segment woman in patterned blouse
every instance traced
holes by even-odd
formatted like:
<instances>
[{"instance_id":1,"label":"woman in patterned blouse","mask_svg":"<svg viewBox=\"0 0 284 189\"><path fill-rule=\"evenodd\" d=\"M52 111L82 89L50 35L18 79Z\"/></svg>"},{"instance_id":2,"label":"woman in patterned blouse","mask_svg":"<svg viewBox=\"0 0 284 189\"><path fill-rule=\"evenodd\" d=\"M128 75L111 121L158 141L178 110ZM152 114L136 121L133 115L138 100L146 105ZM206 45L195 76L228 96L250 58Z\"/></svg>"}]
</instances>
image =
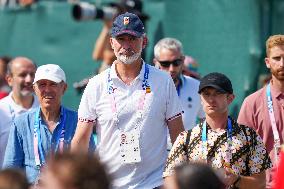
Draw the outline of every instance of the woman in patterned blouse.
<instances>
[{"instance_id":1,"label":"woman in patterned blouse","mask_svg":"<svg viewBox=\"0 0 284 189\"><path fill-rule=\"evenodd\" d=\"M254 130L243 125L238 125L235 120L228 115L228 107L234 99L234 96L231 81L224 75L220 73L210 73L201 79L199 91L203 108L206 114L205 120L191 130L182 132L175 142L168 157L163 177L165 178L165 187L172 185L174 181L174 168L178 165L185 162L199 161L206 162L214 168L223 171L224 175L224 182L227 188L238 188L243 189L247 188L252 189L265 188L265 170L271 167L271 161L261 139ZM206 178L203 179L206 183Z\"/></svg>"}]
</instances>

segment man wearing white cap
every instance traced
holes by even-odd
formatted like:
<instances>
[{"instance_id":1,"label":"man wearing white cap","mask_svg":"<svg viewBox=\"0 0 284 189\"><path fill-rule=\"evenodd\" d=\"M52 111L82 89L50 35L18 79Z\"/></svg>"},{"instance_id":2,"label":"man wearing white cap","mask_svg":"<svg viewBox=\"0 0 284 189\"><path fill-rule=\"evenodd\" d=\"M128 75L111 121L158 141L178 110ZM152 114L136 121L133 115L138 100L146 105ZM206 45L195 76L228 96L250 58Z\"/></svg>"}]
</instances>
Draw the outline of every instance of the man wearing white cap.
<instances>
[{"instance_id":1,"label":"man wearing white cap","mask_svg":"<svg viewBox=\"0 0 284 189\"><path fill-rule=\"evenodd\" d=\"M24 169L28 178L29 182L34 183L39 175L40 169L45 163L46 156L52 153L59 152L68 149L69 145L74 134L77 123L77 112L67 109L61 105L61 99L67 88L65 73L58 65L48 64L39 67L36 71L33 86L35 93L38 98L40 104L40 108L37 108L16 118L11 128L4 159L3 168L12 167L19 167Z\"/></svg>"}]
</instances>

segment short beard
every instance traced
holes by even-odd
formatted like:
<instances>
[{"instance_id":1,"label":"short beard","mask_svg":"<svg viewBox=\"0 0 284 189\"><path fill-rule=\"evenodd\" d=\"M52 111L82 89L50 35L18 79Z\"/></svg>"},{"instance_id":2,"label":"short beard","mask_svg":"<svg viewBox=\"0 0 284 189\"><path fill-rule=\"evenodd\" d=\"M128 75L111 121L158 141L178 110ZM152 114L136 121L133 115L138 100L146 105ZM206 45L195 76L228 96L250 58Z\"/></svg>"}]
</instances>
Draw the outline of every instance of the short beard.
<instances>
[{"instance_id":1,"label":"short beard","mask_svg":"<svg viewBox=\"0 0 284 189\"><path fill-rule=\"evenodd\" d=\"M135 53L134 54L130 56L124 55L122 55L117 52L115 52L115 54L118 60L127 65L129 65L133 63L141 56L142 48L141 49L139 52Z\"/></svg>"},{"instance_id":2,"label":"short beard","mask_svg":"<svg viewBox=\"0 0 284 189\"><path fill-rule=\"evenodd\" d=\"M33 92L29 91L21 91L20 93L22 97L24 97L33 96Z\"/></svg>"},{"instance_id":3,"label":"short beard","mask_svg":"<svg viewBox=\"0 0 284 189\"><path fill-rule=\"evenodd\" d=\"M272 75L278 80L280 81L284 81L284 75L278 72L281 72L276 69L272 69L272 67L270 70Z\"/></svg>"}]
</instances>

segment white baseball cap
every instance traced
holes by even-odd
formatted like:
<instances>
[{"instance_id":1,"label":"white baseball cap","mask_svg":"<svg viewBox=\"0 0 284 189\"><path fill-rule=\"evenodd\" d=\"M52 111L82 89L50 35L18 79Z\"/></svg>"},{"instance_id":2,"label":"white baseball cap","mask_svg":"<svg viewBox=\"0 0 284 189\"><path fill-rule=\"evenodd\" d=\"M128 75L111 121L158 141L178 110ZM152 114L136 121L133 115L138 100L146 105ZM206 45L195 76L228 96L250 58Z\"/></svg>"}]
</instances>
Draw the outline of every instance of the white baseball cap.
<instances>
[{"instance_id":1,"label":"white baseball cap","mask_svg":"<svg viewBox=\"0 0 284 189\"><path fill-rule=\"evenodd\" d=\"M59 82L64 81L66 84L66 77L64 72L58 65L54 64L47 64L45 65L39 66L36 71L35 76L33 83L34 85L37 81L45 79L48 80L58 83L61 83Z\"/></svg>"}]
</instances>

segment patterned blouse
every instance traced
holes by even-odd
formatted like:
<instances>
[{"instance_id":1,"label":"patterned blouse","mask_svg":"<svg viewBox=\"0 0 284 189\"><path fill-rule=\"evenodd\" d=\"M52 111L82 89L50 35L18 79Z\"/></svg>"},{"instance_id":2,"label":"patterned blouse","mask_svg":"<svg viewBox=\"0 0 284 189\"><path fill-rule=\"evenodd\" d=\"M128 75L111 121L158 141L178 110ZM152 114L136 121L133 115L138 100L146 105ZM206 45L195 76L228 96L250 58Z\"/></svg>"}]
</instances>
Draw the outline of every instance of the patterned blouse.
<instances>
[{"instance_id":1,"label":"patterned blouse","mask_svg":"<svg viewBox=\"0 0 284 189\"><path fill-rule=\"evenodd\" d=\"M231 140L227 139L227 129L224 129L217 131L212 130L206 122L207 132L207 150L203 150L202 149L202 128L203 122L198 125L191 130L182 132L178 137L171 150L168 157L163 175L165 177L172 175L175 166L187 161L202 161L202 156L205 152L207 158L205 161L209 162L213 168L225 168L238 175L249 176L253 174L259 173L267 169L272 167L271 161L267 152L261 139L254 130L243 125L238 125L234 119L230 118L232 121L232 131ZM188 141L187 144L186 146L186 140ZM230 148L227 147L231 144Z\"/></svg>"}]
</instances>

